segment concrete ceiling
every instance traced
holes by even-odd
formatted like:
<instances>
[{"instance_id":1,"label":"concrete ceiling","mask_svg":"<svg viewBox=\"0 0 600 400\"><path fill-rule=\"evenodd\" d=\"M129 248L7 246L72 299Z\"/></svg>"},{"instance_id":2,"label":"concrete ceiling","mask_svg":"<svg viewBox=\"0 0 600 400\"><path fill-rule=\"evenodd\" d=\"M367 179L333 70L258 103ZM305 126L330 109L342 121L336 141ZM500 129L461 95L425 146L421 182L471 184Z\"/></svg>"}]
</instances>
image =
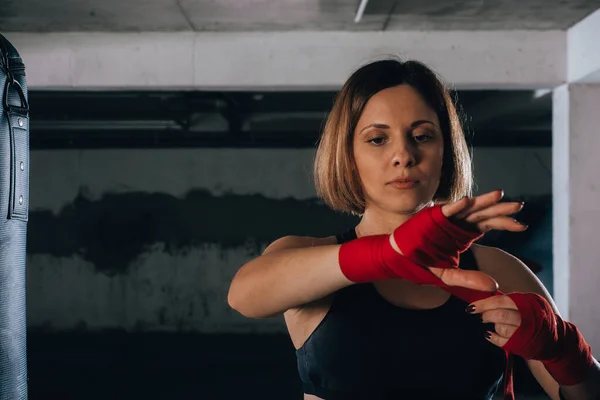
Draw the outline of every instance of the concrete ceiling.
<instances>
[{"instance_id":1,"label":"concrete ceiling","mask_svg":"<svg viewBox=\"0 0 600 400\"><path fill-rule=\"evenodd\" d=\"M600 7L600 0L369 0L359 23L353 22L361 0L138 0L0 0L0 32L126 31L252 31L303 30L347 30L352 31L375 30L488 30L523 29L530 30L567 29Z\"/></svg>"}]
</instances>

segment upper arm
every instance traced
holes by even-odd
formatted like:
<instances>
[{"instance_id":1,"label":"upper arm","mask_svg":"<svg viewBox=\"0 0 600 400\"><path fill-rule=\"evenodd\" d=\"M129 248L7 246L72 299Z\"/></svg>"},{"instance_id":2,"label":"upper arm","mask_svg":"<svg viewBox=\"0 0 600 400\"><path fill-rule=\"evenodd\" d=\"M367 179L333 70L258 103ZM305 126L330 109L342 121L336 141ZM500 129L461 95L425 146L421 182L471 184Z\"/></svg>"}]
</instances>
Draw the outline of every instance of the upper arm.
<instances>
[{"instance_id":1,"label":"upper arm","mask_svg":"<svg viewBox=\"0 0 600 400\"><path fill-rule=\"evenodd\" d=\"M505 293L516 292L532 292L538 294L546 299L551 305L556 313L559 315L558 309L555 304L548 291L539 279L529 268L526 264L513 255L498 248L479 245L473 245L472 249L479 268L483 272L495 279L499 285L499 290Z\"/></svg>"},{"instance_id":2,"label":"upper arm","mask_svg":"<svg viewBox=\"0 0 600 400\"><path fill-rule=\"evenodd\" d=\"M546 288L536 275L520 260L516 257L502 250L497 248L478 245L473 245L473 252L480 270L489 275L497 281L499 285L499 290L505 293L518 292L535 293L545 298L553 308L555 312L559 315L557 307ZM555 379L549 374L541 362L536 360L528 360L527 364L531 372L545 392L553 399L559 400L558 390L559 386Z\"/></svg>"}]
</instances>

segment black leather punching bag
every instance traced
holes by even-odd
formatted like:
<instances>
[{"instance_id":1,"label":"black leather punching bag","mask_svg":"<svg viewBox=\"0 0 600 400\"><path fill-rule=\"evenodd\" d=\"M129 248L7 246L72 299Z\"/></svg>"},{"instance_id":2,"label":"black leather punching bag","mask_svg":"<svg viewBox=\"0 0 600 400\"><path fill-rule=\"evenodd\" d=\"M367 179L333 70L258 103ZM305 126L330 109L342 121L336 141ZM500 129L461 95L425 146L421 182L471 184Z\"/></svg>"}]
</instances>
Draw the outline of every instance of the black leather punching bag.
<instances>
[{"instance_id":1,"label":"black leather punching bag","mask_svg":"<svg viewBox=\"0 0 600 400\"><path fill-rule=\"evenodd\" d=\"M21 57L11 43L0 34L0 227L0 400L22 400L28 398L27 381L26 333L26 302L25 281L26 239L28 215L29 189L29 112L25 70Z\"/></svg>"}]
</instances>

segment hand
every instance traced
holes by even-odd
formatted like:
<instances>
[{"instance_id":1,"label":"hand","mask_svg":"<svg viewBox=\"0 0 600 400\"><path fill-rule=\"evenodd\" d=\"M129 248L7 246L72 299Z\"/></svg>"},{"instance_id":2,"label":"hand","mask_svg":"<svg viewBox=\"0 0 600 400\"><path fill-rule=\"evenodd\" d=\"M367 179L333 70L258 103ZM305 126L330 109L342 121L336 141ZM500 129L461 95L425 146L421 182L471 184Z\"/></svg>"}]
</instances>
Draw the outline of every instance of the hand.
<instances>
[{"instance_id":1,"label":"hand","mask_svg":"<svg viewBox=\"0 0 600 400\"><path fill-rule=\"evenodd\" d=\"M442 208L443 214L448 218L459 225L466 225L470 229L475 229L481 232L486 232L490 230L503 230L517 232L521 232L527 229L527 226L520 223L509 216L518 212L522 209L524 203L518 202L507 202L499 203L504 195L503 190L496 190L471 198L464 198L455 202L446 204Z\"/></svg>"},{"instance_id":2,"label":"hand","mask_svg":"<svg viewBox=\"0 0 600 400\"><path fill-rule=\"evenodd\" d=\"M428 267L428 270L445 284L450 286L461 287L478 291L494 293L498 290L499 286L497 282L490 276L480 271L444 268Z\"/></svg>"},{"instance_id":3,"label":"hand","mask_svg":"<svg viewBox=\"0 0 600 400\"><path fill-rule=\"evenodd\" d=\"M447 285L456 286L487 292L495 292L498 286L494 279L479 271L467 271L458 269L460 253L466 250L479 235L491 229L501 229L515 231L523 231L527 227L506 216L513 214L522 208L522 202L499 203L503 196L503 192L498 190L473 198L464 198L458 201L441 206L421 210L409 220L396 229L390 237L390 242L395 251L405 256L417 264L427 268L434 275Z\"/></svg>"},{"instance_id":4,"label":"hand","mask_svg":"<svg viewBox=\"0 0 600 400\"><path fill-rule=\"evenodd\" d=\"M483 323L493 323L495 332L486 332L486 339L499 347L503 347L514 334L521 324L521 314L513 300L508 295L497 295L473 303L466 309L474 314L480 314Z\"/></svg>"},{"instance_id":5,"label":"hand","mask_svg":"<svg viewBox=\"0 0 600 400\"><path fill-rule=\"evenodd\" d=\"M483 232L494 228L521 231L527 228L507 216L522 209L522 203L509 203L497 204L502 198L503 192L498 190L473 198L464 198L458 201L440 206L423 209L394 231L390 238L390 243L395 250L421 266L426 268L446 285L462 287L487 292L495 292L498 286L495 280L480 271L466 271L458 268L460 254L468 248Z\"/></svg>"},{"instance_id":6,"label":"hand","mask_svg":"<svg viewBox=\"0 0 600 400\"><path fill-rule=\"evenodd\" d=\"M597 365L592 355L592 350L577 327L573 324L562 319L547 299L537 293L522 293L516 292L497 296L473 302L466 310L481 315L484 322L491 322L495 324L496 333L489 333L489 341L510 353L515 354L527 360L539 360L554 379L562 386L573 386L585 381L588 377L591 369Z\"/></svg>"}]
</instances>

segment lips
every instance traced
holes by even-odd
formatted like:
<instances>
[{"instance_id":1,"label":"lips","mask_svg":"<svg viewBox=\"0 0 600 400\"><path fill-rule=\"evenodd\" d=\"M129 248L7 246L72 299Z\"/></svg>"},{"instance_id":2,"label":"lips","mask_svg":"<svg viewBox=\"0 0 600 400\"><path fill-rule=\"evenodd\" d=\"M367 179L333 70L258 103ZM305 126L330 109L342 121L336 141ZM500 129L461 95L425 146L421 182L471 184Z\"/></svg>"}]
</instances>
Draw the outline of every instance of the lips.
<instances>
[{"instance_id":1,"label":"lips","mask_svg":"<svg viewBox=\"0 0 600 400\"><path fill-rule=\"evenodd\" d=\"M413 188L418 185L419 181L417 180L410 179L406 178L402 178L400 179L396 179L387 183L392 187L398 189L409 189Z\"/></svg>"}]
</instances>

